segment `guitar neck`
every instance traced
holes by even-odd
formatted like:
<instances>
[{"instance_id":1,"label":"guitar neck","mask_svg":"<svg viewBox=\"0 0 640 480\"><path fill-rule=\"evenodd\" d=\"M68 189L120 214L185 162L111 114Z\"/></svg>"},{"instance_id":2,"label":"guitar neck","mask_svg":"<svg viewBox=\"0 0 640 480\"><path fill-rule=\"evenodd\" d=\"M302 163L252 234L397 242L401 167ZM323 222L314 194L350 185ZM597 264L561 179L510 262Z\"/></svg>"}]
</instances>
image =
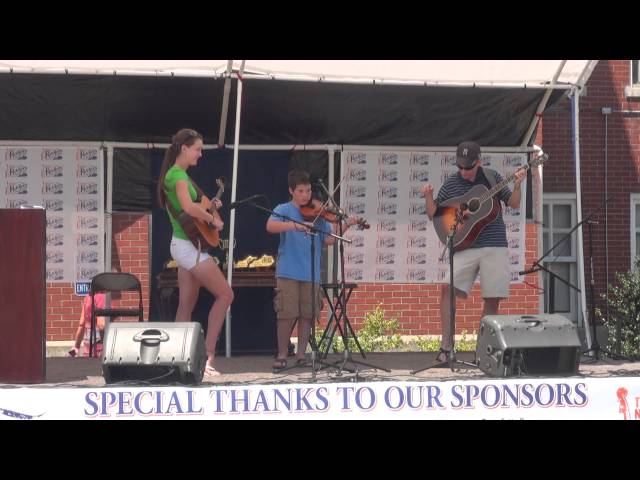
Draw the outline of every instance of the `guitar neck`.
<instances>
[{"instance_id":1,"label":"guitar neck","mask_svg":"<svg viewBox=\"0 0 640 480\"><path fill-rule=\"evenodd\" d=\"M215 199L220 200L220 199L224 192L224 188L222 187L220 188L219 188L216 194L212 200ZM214 212L217 212L217 208L213 205L213 201L211 207L207 209L208 212L212 214L214 214Z\"/></svg>"},{"instance_id":2,"label":"guitar neck","mask_svg":"<svg viewBox=\"0 0 640 480\"><path fill-rule=\"evenodd\" d=\"M480 202L483 202L492 197L501 190L513 180L516 178L516 173L521 169L525 171L529 169L529 165L527 162L525 165L520 167L512 174L507 177L487 191L480 199Z\"/></svg>"}]
</instances>

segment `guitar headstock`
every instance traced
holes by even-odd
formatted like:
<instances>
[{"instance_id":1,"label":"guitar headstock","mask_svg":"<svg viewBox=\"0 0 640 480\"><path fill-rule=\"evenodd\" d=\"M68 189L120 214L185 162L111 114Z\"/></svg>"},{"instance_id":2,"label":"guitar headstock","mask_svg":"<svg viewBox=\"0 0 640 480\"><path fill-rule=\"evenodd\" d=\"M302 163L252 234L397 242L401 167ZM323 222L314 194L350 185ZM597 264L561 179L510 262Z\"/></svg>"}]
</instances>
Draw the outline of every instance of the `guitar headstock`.
<instances>
[{"instance_id":1,"label":"guitar headstock","mask_svg":"<svg viewBox=\"0 0 640 480\"><path fill-rule=\"evenodd\" d=\"M548 160L548 154L544 153L543 153L532 159L529 163L529 168L533 168L538 166L542 164Z\"/></svg>"},{"instance_id":2,"label":"guitar headstock","mask_svg":"<svg viewBox=\"0 0 640 480\"><path fill-rule=\"evenodd\" d=\"M223 176L217 179L216 180L216 185L218 188L218 193L221 194L224 192L227 181L226 177Z\"/></svg>"}]
</instances>

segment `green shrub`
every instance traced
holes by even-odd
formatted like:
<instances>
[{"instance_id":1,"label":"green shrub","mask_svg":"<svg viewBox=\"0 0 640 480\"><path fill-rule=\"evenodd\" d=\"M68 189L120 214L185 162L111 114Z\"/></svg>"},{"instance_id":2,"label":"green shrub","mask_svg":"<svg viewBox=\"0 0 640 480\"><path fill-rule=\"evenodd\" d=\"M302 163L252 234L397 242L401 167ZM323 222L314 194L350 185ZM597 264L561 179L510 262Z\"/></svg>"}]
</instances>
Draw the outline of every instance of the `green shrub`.
<instances>
[{"instance_id":1,"label":"green shrub","mask_svg":"<svg viewBox=\"0 0 640 480\"><path fill-rule=\"evenodd\" d=\"M609 314L607 319L598 308L594 314L603 321L608 333L608 349L616 352L618 333L618 323L619 321L621 349L619 353L634 360L640 358L640 256L635 258L633 269L626 272L616 272L617 285L608 284L607 294L602 294L602 298L609 301Z\"/></svg>"},{"instance_id":2,"label":"green shrub","mask_svg":"<svg viewBox=\"0 0 640 480\"><path fill-rule=\"evenodd\" d=\"M423 351L434 352L439 351L440 345L440 338L418 337L415 341L415 345L419 351ZM455 342L455 350L464 352L476 350L476 341L471 338L467 338L467 331L463 330L461 334L461 338ZM476 331L474 331L472 335L476 335Z\"/></svg>"},{"instance_id":3,"label":"green shrub","mask_svg":"<svg viewBox=\"0 0 640 480\"><path fill-rule=\"evenodd\" d=\"M374 311L365 314L363 323L361 327L356 333L360 345L365 352L379 352L399 350L405 345L399 334L396 333L398 329L398 322L397 318L386 319L384 310L380 303ZM338 329L336 331L332 344L333 351L341 354L344 350L343 340ZM352 353L359 350L353 338L349 335L349 348ZM319 342L322 335L322 331L316 331L316 340Z\"/></svg>"}]
</instances>

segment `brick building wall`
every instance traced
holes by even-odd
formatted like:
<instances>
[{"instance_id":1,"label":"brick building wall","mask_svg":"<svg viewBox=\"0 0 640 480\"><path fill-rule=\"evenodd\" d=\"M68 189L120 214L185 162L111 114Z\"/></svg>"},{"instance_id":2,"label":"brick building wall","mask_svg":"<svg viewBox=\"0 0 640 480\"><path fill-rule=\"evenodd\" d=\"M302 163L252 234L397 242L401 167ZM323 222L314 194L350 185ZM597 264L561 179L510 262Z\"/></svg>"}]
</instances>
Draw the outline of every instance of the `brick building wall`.
<instances>
[{"instance_id":1,"label":"brick building wall","mask_svg":"<svg viewBox=\"0 0 640 480\"><path fill-rule=\"evenodd\" d=\"M134 273L142 283L144 316L148 321L150 282L150 256L148 247L149 231L149 218L147 214L131 213L114 213L112 219L112 266L118 271ZM47 283L46 290L46 341L68 341L73 339L80 316L83 297L75 296L74 284L52 283ZM112 306L137 307L138 303L137 295L126 292L117 297L112 298Z\"/></svg>"},{"instance_id":2,"label":"brick building wall","mask_svg":"<svg viewBox=\"0 0 640 480\"><path fill-rule=\"evenodd\" d=\"M607 177L608 203L608 254L609 282L615 282L615 271L628 271L631 261L630 228L630 194L640 192L640 115L618 113L614 110L640 110L639 99L626 100L624 90L630 82L630 60L600 60L586 85L586 91L579 99L579 105L582 207L583 217L592 212L599 225L592 225L595 289L596 305L602 305L600 294L606 291L605 213L603 206L605 187L605 116L602 112L602 107L610 107L615 111L608 115ZM538 132L537 143L551 156L544 169L544 193L576 193L571 120L572 116L570 100L564 100L544 113L541 127ZM585 278L589 279L591 274L588 255L588 228L583 231L585 262Z\"/></svg>"},{"instance_id":3,"label":"brick building wall","mask_svg":"<svg viewBox=\"0 0 640 480\"><path fill-rule=\"evenodd\" d=\"M381 302L387 318L396 317L399 321L401 335L435 335L441 332L439 314L439 286L431 284L383 284L363 283L355 290L348 304L348 316L356 329L361 325L366 313L373 310ZM150 277L150 253L148 249L149 219L146 214L113 213L112 265L117 269L135 274L142 282L145 320L148 320L149 311ZM80 314L82 299L74 294L73 284L47 284L47 340L72 340ZM502 303L500 313L509 314L538 313L537 274L527 276L526 281L532 285L514 284L511 288L511 297ZM479 286L475 286L468 300L458 302L456 331L472 333L478 329L482 303ZM526 265L537 259L537 225L528 222L526 228ZM128 293L112 301L114 305L137 306L137 297ZM321 317L326 320L328 310L326 304Z\"/></svg>"}]
</instances>

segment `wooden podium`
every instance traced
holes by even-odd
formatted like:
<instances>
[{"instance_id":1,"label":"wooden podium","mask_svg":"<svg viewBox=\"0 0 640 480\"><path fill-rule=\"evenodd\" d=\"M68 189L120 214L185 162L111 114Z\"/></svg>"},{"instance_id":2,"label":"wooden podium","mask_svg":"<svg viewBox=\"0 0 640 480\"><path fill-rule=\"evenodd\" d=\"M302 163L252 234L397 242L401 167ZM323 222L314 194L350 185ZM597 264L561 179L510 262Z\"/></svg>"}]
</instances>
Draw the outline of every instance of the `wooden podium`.
<instances>
[{"instance_id":1,"label":"wooden podium","mask_svg":"<svg viewBox=\"0 0 640 480\"><path fill-rule=\"evenodd\" d=\"M46 217L44 209L0 209L0 383L43 383L46 377L45 368L45 321L46 289L45 276L46 254L45 244L46 234Z\"/></svg>"}]
</instances>

